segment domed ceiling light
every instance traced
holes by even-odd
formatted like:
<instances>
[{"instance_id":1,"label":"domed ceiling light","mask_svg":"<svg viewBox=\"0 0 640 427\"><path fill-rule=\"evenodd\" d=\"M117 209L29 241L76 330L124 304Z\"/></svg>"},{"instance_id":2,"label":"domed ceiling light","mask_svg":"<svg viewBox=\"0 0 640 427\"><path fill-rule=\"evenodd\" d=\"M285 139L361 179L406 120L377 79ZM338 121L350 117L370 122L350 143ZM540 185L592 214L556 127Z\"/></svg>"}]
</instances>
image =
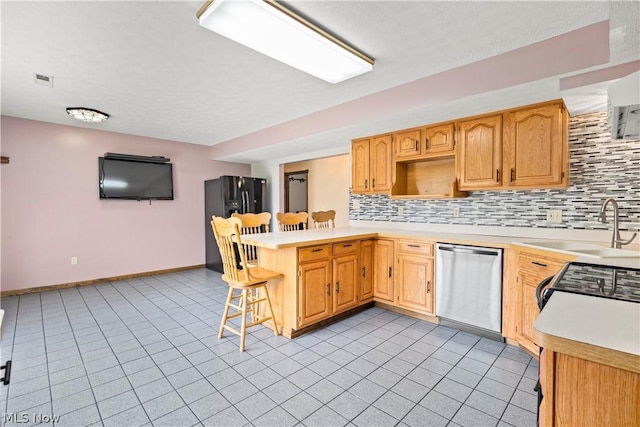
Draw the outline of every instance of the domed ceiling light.
<instances>
[{"instance_id":1,"label":"domed ceiling light","mask_svg":"<svg viewBox=\"0 0 640 427\"><path fill-rule=\"evenodd\" d=\"M109 117L109 115L100 111L88 108L80 107L71 107L66 109L68 115L78 120L91 123L97 123L106 121Z\"/></svg>"}]
</instances>

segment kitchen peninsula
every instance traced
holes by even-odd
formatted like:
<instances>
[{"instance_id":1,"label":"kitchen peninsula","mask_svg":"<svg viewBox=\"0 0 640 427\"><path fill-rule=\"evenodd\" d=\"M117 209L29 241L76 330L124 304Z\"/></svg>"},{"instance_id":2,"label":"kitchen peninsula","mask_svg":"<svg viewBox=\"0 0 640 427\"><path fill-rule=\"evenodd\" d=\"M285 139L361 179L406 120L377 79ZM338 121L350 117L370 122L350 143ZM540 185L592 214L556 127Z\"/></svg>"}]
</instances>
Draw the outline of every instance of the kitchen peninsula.
<instances>
[{"instance_id":1,"label":"kitchen peninsula","mask_svg":"<svg viewBox=\"0 0 640 427\"><path fill-rule=\"evenodd\" d=\"M539 257L549 265L544 277L555 274L564 262L578 259L587 262L609 262L638 268L640 258L597 259L591 258L582 259L568 254L517 246L522 239L506 236L446 233L421 230L363 227L346 227L342 228L244 235L243 242L259 247L259 262L262 267L283 273L283 277L269 285L278 324L284 336L291 338L334 318L373 303L434 322L439 322L435 316L434 295L438 290L434 282L434 246L438 242L505 249L503 279L502 318L502 334L510 343L520 344L534 354L538 351L533 341L533 323L536 313L525 312L535 299L534 295L523 295L524 277L538 279L527 271L519 273L517 265L519 259L534 262Z\"/></svg>"}]
</instances>

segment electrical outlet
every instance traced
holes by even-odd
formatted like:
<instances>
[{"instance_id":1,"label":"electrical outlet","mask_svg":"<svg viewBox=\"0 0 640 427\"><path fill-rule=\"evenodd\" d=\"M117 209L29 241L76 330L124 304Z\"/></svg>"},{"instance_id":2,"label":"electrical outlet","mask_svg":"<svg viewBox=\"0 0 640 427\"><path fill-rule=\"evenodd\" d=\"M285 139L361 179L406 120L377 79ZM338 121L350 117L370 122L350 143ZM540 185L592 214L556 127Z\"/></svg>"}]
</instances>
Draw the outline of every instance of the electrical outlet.
<instances>
[{"instance_id":1,"label":"electrical outlet","mask_svg":"<svg viewBox=\"0 0 640 427\"><path fill-rule=\"evenodd\" d=\"M404 207L402 206L398 206L398 215L403 215L404 213Z\"/></svg>"},{"instance_id":2,"label":"electrical outlet","mask_svg":"<svg viewBox=\"0 0 640 427\"><path fill-rule=\"evenodd\" d=\"M76 257L71 257L71 265L77 265L78 263L78 258Z\"/></svg>"},{"instance_id":3,"label":"electrical outlet","mask_svg":"<svg viewBox=\"0 0 640 427\"><path fill-rule=\"evenodd\" d=\"M547 210L547 222L554 223L562 223L563 221L562 214L562 210Z\"/></svg>"},{"instance_id":4,"label":"electrical outlet","mask_svg":"<svg viewBox=\"0 0 640 427\"><path fill-rule=\"evenodd\" d=\"M360 201L358 200L354 200L353 203L353 209L360 209Z\"/></svg>"},{"instance_id":5,"label":"electrical outlet","mask_svg":"<svg viewBox=\"0 0 640 427\"><path fill-rule=\"evenodd\" d=\"M453 217L458 218L460 215L460 208L458 207L454 207L453 210Z\"/></svg>"}]
</instances>

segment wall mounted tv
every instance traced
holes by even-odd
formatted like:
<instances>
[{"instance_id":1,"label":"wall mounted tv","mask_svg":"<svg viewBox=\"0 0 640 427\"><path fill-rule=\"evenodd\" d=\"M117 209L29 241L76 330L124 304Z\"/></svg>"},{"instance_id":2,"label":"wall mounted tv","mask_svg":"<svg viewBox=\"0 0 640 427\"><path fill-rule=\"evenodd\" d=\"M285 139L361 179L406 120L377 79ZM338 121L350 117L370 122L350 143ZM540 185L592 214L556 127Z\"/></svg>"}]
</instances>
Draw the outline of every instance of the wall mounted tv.
<instances>
[{"instance_id":1,"label":"wall mounted tv","mask_svg":"<svg viewBox=\"0 0 640 427\"><path fill-rule=\"evenodd\" d=\"M172 164L166 158L122 155L108 153L103 157L99 157L99 193L101 199L159 200L173 200Z\"/></svg>"}]
</instances>

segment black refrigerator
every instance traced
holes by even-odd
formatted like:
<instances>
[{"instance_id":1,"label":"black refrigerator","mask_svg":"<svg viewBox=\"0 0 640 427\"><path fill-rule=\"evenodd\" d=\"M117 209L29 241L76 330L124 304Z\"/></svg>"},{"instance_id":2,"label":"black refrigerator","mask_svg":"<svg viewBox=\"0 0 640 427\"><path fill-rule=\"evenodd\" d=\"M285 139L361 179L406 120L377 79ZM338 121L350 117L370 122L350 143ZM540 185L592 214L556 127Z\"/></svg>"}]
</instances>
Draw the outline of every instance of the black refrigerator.
<instances>
[{"instance_id":1,"label":"black refrigerator","mask_svg":"<svg viewBox=\"0 0 640 427\"><path fill-rule=\"evenodd\" d=\"M205 231L206 253L206 267L217 272L223 272L221 257L211 227L211 219L213 215L228 218L234 213L259 213L266 210L267 202L266 179L249 177L233 176L221 176L220 178L204 181L205 197Z\"/></svg>"}]
</instances>

